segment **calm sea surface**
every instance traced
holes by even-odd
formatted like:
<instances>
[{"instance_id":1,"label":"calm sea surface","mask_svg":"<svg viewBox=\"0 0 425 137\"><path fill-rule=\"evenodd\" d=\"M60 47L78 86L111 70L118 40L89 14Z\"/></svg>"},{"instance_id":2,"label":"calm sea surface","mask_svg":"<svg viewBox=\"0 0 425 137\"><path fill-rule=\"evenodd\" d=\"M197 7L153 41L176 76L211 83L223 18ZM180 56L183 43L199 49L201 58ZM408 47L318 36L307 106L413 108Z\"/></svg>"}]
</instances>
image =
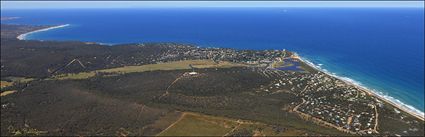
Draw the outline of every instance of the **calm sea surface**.
<instances>
[{"instance_id":1,"label":"calm sea surface","mask_svg":"<svg viewBox=\"0 0 425 137\"><path fill-rule=\"evenodd\" d=\"M423 112L424 108L424 8L297 8L175 8L171 9L163 8L151 8L149 9L89 9L55 10L2 10L1 16L20 16L20 19L5 21L1 23L48 25L72 24L68 27L29 35L28 39L51 40L74 40L105 43L109 44L151 42L178 42L195 44L206 47L225 47L241 49L287 49L297 52L303 57L324 69L341 77L349 78L371 89L398 100Z\"/></svg>"}]
</instances>

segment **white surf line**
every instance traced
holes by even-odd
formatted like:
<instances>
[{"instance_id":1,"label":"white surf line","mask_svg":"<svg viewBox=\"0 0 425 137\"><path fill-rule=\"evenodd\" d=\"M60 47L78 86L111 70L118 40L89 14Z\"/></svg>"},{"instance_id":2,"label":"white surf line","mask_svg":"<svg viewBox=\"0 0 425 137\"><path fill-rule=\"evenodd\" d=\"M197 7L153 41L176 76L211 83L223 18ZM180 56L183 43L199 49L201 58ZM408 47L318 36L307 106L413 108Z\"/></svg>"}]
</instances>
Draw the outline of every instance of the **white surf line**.
<instances>
[{"instance_id":1,"label":"white surf line","mask_svg":"<svg viewBox=\"0 0 425 137\"><path fill-rule=\"evenodd\" d=\"M338 76L326 70L322 69L318 66L302 57L295 53L295 56L308 65L313 68L328 75L336 78L348 84L354 85L356 87L361 90L366 92L371 95L376 97L382 100L398 109L402 110L407 113L424 121L424 113L417 109L412 106L406 104L395 98L376 91L368 88L356 81L352 79L345 77Z\"/></svg>"},{"instance_id":2,"label":"white surf line","mask_svg":"<svg viewBox=\"0 0 425 137\"><path fill-rule=\"evenodd\" d=\"M17 35L17 39L21 40L25 40L27 35L39 32L48 31L54 29L56 29L66 27L71 25L69 24L66 24L62 25L54 26L50 27L41 29L29 32L22 34L21 33L18 37Z\"/></svg>"}]
</instances>

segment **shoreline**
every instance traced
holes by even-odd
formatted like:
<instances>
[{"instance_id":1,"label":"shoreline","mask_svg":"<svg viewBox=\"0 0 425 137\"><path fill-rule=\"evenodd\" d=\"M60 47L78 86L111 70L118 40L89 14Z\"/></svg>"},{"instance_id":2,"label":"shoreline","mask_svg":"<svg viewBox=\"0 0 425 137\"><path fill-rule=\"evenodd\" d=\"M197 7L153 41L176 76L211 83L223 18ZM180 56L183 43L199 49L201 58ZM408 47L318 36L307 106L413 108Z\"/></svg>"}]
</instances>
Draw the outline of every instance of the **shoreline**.
<instances>
[{"instance_id":1,"label":"shoreline","mask_svg":"<svg viewBox=\"0 0 425 137\"><path fill-rule=\"evenodd\" d=\"M69 24L64 24L62 25L54 26L46 28L36 30L21 34L16 37L18 40L26 40L27 35L40 32L46 31L54 29L56 29L66 27L71 25Z\"/></svg>"},{"instance_id":2,"label":"shoreline","mask_svg":"<svg viewBox=\"0 0 425 137\"><path fill-rule=\"evenodd\" d=\"M367 88L367 87L352 81L354 80L344 78L331 73L332 72L325 71L318 66L317 66L313 63L301 57L296 53L294 51L295 55L294 58L298 59L309 66L318 71L326 74L327 75L335 78L342 81L347 84L352 85L356 88L363 92L367 93L368 95L376 97L380 101L382 101L391 105L396 108L409 114L425 122L424 113L419 110L418 110L412 106L406 104L396 99L394 100L389 99L384 95L378 94L380 93L376 93L372 90Z\"/></svg>"},{"instance_id":3,"label":"shoreline","mask_svg":"<svg viewBox=\"0 0 425 137\"><path fill-rule=\"evenodd\" d=\"M331 73L320 68L323 64L316 65L313 63L301 57L295 52L293 52L294 54L295 55L291 58L295 58L301 61L306 64L312 68L329 76L333 77L342 81L347 84L352 85L359 90L377 98L381 101L383 101L393 106L398 109L403 111L425 122L424 113L419 110L396 99L392 100L385 96L378 93L376 93L372 90L350 79L344 78ZM39 32L48 31L54 29L56 29L66 27L71 25L69 24L62 24L64 25L59 25L45 28L36 30L21 34L19 36L15 37L20 40L26 40L27 35ZM112 45L106 44L100 44L101 45L110 46ZM100 43L95 42L93 42L98 44Z\"/></svg>"}]
</instances>

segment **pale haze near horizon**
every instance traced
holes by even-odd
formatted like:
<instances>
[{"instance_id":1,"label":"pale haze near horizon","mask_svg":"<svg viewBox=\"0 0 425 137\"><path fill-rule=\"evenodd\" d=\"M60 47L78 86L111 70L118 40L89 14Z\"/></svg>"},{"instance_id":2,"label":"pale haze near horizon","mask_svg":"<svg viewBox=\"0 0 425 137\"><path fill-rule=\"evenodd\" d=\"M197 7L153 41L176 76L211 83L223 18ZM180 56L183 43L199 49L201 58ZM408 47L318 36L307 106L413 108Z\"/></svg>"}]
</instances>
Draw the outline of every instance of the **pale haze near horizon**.
<instances>
[{"instance_id":1,"label":"pale haze near horizon","mask_svg":"<svg viewBox=\"0 0 425 137\"><path fill-rule=\"evenodd\" d=\"M181 8L188 7L379 7L383 8L400 7L424 8L424 1L1 1L1 9L53 9L76 8L144 8L167 7Z\"/></svg>"}]
</instances>

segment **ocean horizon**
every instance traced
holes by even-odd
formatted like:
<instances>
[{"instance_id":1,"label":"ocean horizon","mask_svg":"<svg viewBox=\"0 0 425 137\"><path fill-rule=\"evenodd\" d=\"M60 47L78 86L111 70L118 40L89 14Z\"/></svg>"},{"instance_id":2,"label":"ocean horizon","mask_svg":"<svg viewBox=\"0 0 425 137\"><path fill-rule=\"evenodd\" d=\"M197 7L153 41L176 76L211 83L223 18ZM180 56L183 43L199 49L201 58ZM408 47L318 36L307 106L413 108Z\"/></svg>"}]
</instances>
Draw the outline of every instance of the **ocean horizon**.
<instances>
[{"instance_id":1,"label":"ocean horizon","mask_svg":"<svg viewBox=\"0 0 425 137\"><path fill-rule=\"evenodd\" d=\"M400 103L423 114L424 108L424 8L419 8L150 8L146 9L89 9L45 10L8 10L2 10L1 16L22 17L18 19L2 21L2 23L15 24L42 25L56 25L71 24L65 27L29 34L25 39L44 40L75 41L95 42L109 44L156 42L170 42L194 44L203 47L220 47L240 49L275 49L279 50L286 49L297 53L320 69L343 79L365 87L387 98Z\"/></svg>"}]
</instances>

